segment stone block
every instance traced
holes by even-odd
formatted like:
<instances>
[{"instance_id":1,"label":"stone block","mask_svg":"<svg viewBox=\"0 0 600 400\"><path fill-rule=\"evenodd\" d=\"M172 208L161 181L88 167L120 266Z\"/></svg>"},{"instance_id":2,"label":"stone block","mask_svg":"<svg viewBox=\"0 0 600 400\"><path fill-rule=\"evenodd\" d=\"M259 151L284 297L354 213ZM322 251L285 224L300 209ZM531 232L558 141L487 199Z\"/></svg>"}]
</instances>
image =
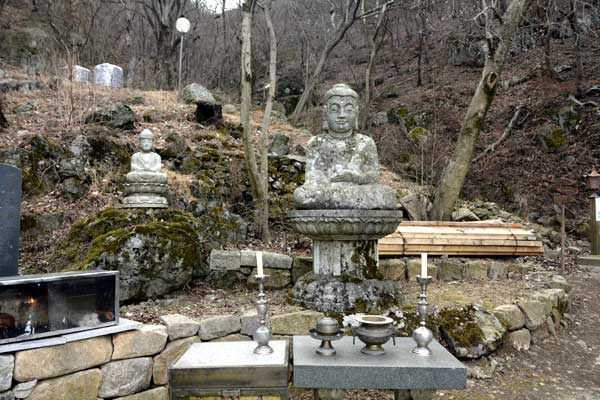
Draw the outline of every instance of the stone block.
<instances>
[{"instance_id":1,"label":"stone block","mask_svg":"<svg viewBox=\"0 0 600 400\"><path fill-rule=\"evenodd\" d=\"M553 308L558 308L558 295L554 293L550 293L538 291L533 293L529 296L531 300L539 301L544 304L545 313L550 314Z\"/></svg>"},{"instance_id":2,"label":"stone block","mask_svg":"<svg viewBox=\"0 0 600 400\"><path fill-rule=\"evenodd\" d=\"M241 329L241 322L239 316L225 315L217 316L201 320L198 335L204 341L208 341L220 338L240 331Z\"/></svg>"},{"instance_id":3,"label":"stone block","mask_svg":"<svg viewBox=\"0 0 600 400\"><path fill-rule=\"evenodd\" d=\"M406 268L406 277L409 282L415 282L416 277L420 275L421 271L421 259L412 259L407 262ZM427 271L429 276L431 276L434 280L438 279L438 267L430 262L428 262L428 269Z\"/></svg>"},{"instance_id":4,"label":"stone block","mask_svg":"<svg viewBox=\"0 0 600 400\"><path fill-rule=\"evenodd\" d=\"M313 271L313 261L312 257L296 256L293 258L292 269L292 285L301 277L308 273Z\"/></svg>"},{"instance_id":5,"label":"stone block","mask_svg":"<svg viewBox=\"0 0 600 400\"><path fill-rule=\"evenodd\" d=\"M26 400L63 400L67 399L88 400L94 400L98 398L98 393L102 378L102 373L100 369L96 368L42 381L37 384L30 395Z\"/></svg>"},{"instance_id":6,"label":"stone block","mask_svg":"<svg viewBox=\"0 0 600 400\"><path fill-rule=\"evenodd\" d=\"M153 360L149 357L138 358L115 361L113 361L102 366L102 382L99 391L99 397L106 398L130 395L141 391L147 389L150 385L153 369Z\"/></svg>"},{"instance_id":7,"label":"stone block","mask_svg":"<svg viewBox=\"0 0 600 400\"><path fill-rule=\"evenodd\" d=\"M547 328L550 335L556 337L557 335L556 327L552 316L548 315L550 316L547 316L546 323Z\"/></svg>"},{"instance_id":8,"label":"stone block","mask_svg":"<svg viewBox=\"0 0 600 400\"><path fill-rule=\"evenodd\" d=\"M501 262L495 261L490 264L488 273L488 277L491 279L506 279L508 274L508 272L507 265Z\"/></svg>"},{"instance_id":9,"label":"stone block","mask_svg":"<svg viewBox=\"0 0 600 400\"><path fill-rule=\"evenodd\" d=\"M164 385L168 384L168 368L170 364L187 350L191 344L196 343L201 341L199 337L196 336L178 340L168 343L164 351L158 355L154 357L154 364L152 373L154 384L159 385Z\"/></svg>"},{"instance_id":10,"label":"stone block","mask_svg":"<svg viewBox=\"0 0 600 400\"><path fill-rule=\"evenodd\" d=\"M209 261L209 266L211 270L239 270L241 265L241 254L239 250L212 250L210 254Z\"/></svg>"},{"instance_id":11,"label":"stone block","mask_svg":"<svg viewBox=\"0 0 600 400\"><path fill-rule=\"evenodd\" d=\"M525 317L523 313L517 305L511 304L507 304L496 307L493 311L493 314L502 322L505 324L510 331L514 331L523 328L525 324Z\"/></svg>"},{"instance_id":12,"label":"stone block","mask_svg":"<svg viewBox=\"0 0 600 400\"><path fill-rule=\"evenodd\" d=\"M29 397L37 384L38 380L33 380L31 381L30 381L18 384L14 387L13 387L12 391L16 399L24 399Z\"/></svg>"},{"instance_id":13,"label":"stone block","mask_svg":"<svg viewBox=\"0 0 600 400\"><path fill-rule=\"evenodd\" d=\"M278 253L270 252L263 252L263 266L275 269L292 269L293 258L287 255ZM256 259L256 251L250 250L242 250L240 253L241 257L240 266L255 267L257 266Z\"/></svg>"},{"instance_id":14,"label":"stone block","mask_svg":"<svg viewBox=\"0 0 600 400\"><path fill-rule=\"evenodd\" d=\"M553 275L547 283L546 281L546 285L548 288L557 289L563 289L566 293L570 292L571 288L571 286L562 275Z\"/></svg>"},{"instance_id":15,"label":"stone block","mask_svg":"<svg viewBox=\"0 0 600 400\"><path fill-rule=\"evenodd\" d=\"M5 392L1 392L0 395L0 400L15 400L15 397L12 391L7 391Z\"/></svg>"},{"instance_id":16,"label":"stone block","mask_svg":"<svg viewBox=\"0 0 600 400\"><path fill-rule=\"evenodd\" d=\"M520 330L508 333L508 342L515 350L520 351L527 351L530 349L531 339L531 332L527 329L520 329Z\"/></svg>"},{"instance_id":17,"label":"stone block","mask_svg":"<svg viewBox=\"0 0 600 400\"><path fill-rule=\"evenodd\" d=\"M112 360L135 358L154 355L162 351L166 344L168 337L167 328L162 325L145 325L140 329L121 333L114 335L112 339L113 343L113 351Z\"/></svg>"},{"instance_id":18,"label":"stone block","mask_svg":"<svg viewBox=\"0 0 600 400\"><path fill-rule=\"evenodd\" d=\"M265 289L281 289L285 288L289 286L291 282L291 272L288 270L276 269L268 268L264 268L265 275L269 275L269 279L265 284ZM251 273L247 280L247 285L252 288L258 287L254 276L257 274L257 270L258 269L254 268Z\"/></svg>"},{"instance_id":19,"label":"stone block","mask_svg":"<svg viewBox=\"0 0 600 400\"><path fill-rule=\"evenodd\" d=\"M307 310L308 311L302 311L279 315L272 316L271 321L273 334L280 335L308 335L310 329L314 328L318 319L324 317L324 314L319 312Z\"/></svg>"},{"instance_id":20,"label":"stone block","mask_svg":"<svg viewBox=\"0 0 600 400\"><path fill-rule=\"evenodd\" d=\"M21 351L16 353L15 362L14 379L20 382L51 378L90 368L110 361L113 349L110 337L106 336L72 342L62 345Z\"/></svg>"},{"instance_id":21,"label":"stone block","mask_svg":"<svg viewBox=\"0 0 600 400\"><path fill-rule=\"evenodd\" d=\"M449 259L442 259L440 264L438 267L438 279L443 281L463 280L463 271L464 270L462 262L460 260L447 258Z\"/></svg>"},{"instance_id":22,"label":"stone block","mask_svg":"<svg viewBox=\"0 0 600 400\"><path fill-rule=\"evenodd\" d=\"M231 342L244 341L248 341L252 340L251 338L245 335L239 334L233 334L217 339L213 340L213 342Z\"/></svg>"},{"instance_id":23,"label":"stone block","mask_svg":"<svg viewBox=\"0 0 600 400\"><path fill-rule=\"evenodd\" d=\"M529 273L534 270L534 266L532 264L528 263L510 263L507 265L507 269L508 273L511 273L521 275L525 275Z\"/></svg>"},{"instance_id":24,"label":"stone block","mask_svg":"<svg viewBox=\"0 0 600 400\"><path fill-rule=\"evenodd\" d=\"M200 323L185 316L178 314L171 314L167 315L164 315L159 318L162 323L166 326L169 339L171 341L196 335L200 327Z\"/></svg>"},{"instance_id":25,"label":"stone block","mask_svg":"<svg viewBox=\"0 0 600 400\"><path fill-rule=\"evenodd\" d=\"M549 337L550 337L550 333L546 322L546 317L543 322L537 329L531 330L531 340L532 344L539 345L543 341Z\"/></svg>"},{"instance_id":26,"label":"stone block","mask_svg":"<svg viewBox=\"0 0 600 400\"><path fill-rule=\"evenodd\" d=\"M242 313L240 318L241 326L241 334L246 335L252 337L259 325L259 323L256 309L248 309ZM267 325L271 327L271 320L269 315L267 315Z\"/></svg>"},{"instance_id":27,"label":"stone block","mask_svg":"<svg viewBox=\"0 0 600 400\"><path fill-rule=\"evenodd\" d=\"M382 275L385 280L402 281L406 281L406 264L403 260L394 258L387 258L385 259L380 259L379 262L378 268Z\"/></svg>"},{"instance_id":28,"label":"stone block","mask_svg":"<svg viewBox=\"0 0 600 400\"><path fill-rule=\"evenodd\" d=\"M490 264L494 264L488 261L482 260L470 260L465 263L463 273L464 279L479 280L486 280L488 277L488 273L490 268Z\"/></svg>"},{"instance_id":29,"label":"stone block","mask_svg":"<svg viewBox=\"0 0 600 400\"><path fill-rule=\"evenodd\" d=\"M517 303L519 307L523 313L525 317L525 325L529 330L534 330L541 326L546 320L545 305L539 301L531 300L522 300Z\"/></svg>"},{"instance_id":30,"label":"stone block","mask_svg":"<svg viewBox=\"0 0 600 400\"><path fill-rule=\"evenodd\" d=\"M0 355L0 392L5 391L11 388L12 384L13 373L15 362L13 355Z\"/></svg>"},{"instance_id":31,"label":"stone block","mask_svg":"<svg viewBox=\"0 0 600 400\"><path fill-rule=\"evenodd\" d=\"M169 396L168 389L163 386L135 394L123 397L120 397L114 400L168 400Z\"/></svg>"}]
</instances>

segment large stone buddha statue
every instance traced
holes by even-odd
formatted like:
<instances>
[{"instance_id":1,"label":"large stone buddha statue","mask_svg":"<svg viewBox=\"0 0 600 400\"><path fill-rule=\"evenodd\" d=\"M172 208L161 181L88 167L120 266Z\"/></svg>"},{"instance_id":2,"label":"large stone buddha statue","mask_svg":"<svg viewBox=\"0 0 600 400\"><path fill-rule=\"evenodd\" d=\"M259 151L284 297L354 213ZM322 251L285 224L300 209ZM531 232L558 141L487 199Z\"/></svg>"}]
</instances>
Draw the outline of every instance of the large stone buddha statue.
<instances>
[{"instance_id":1,"label":"large stone buddha statue","mask_svg":"<svg viewBox=\"0 0 600 400\"><path fill-rule=\"evenodd\" d=\"M131 208L163 208L168 206L168 202L164 196L168 190L167 183L168 179L166 174L162 172L162 164L160 155L154 152L154 135L150 130L146 129L141 132L138 137L140 150L133 155L131 159L131 170L126 177L125 192L127 195L123 201L123 206Z\"/></svg>"},{"instance_id":2,"label":"large stone buddha statue","mask_svg":"<svg viewBox=\"0 0 600 400\"><path fill-rule=\"evenodd\" d=\"M343 209L388 210L396 208L397 200L392 188L379 184L379 166L376 146L372 138L355 132L358 113L358 94L345 84L337 84L325 94L324 117L324 133L310 139L307 150L305 183L294 192L295 205L297 209Z\"/></svg>"}]
</instances>

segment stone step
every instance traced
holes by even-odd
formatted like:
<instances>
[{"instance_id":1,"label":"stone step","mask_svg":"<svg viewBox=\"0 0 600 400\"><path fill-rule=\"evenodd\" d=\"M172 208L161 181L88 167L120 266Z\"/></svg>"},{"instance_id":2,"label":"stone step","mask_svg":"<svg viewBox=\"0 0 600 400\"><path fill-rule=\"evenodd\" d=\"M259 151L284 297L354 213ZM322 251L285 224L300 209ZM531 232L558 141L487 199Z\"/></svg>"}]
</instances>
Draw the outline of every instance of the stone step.
<instances>
[{"instance_id":1,"label":"stone step","mask_svg":"<svg viewBox=\"0 0 600 400\"><path fill-rule=\"evenodd\" d=\"M582 266L596 268L600 269L600 255L588 255L586 256L579 256L577 259L577 264L578 266Z\"/></svg>"}]
</instances>

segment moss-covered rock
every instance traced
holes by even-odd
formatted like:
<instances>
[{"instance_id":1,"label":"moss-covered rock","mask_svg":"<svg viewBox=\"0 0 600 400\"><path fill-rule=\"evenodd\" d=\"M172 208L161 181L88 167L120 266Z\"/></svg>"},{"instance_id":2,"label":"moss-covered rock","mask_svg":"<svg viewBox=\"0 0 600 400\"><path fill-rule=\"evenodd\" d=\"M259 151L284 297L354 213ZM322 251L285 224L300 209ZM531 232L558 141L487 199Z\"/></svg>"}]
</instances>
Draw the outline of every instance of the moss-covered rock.
<instances>
[{"instance_id":1,"label":"moss-covered rock","mask_svg":"<svg viewBox=\"0 0 600 400\"><path fill-rule=\"evenodd\" d=\"M100 124L111 128L125 130L133 130L136 117L134 112L128 105L122 104L117 104L117 105L105 107L99 109L91 113L86 117L85 122L87 124Z\"/></svg>"},{"instance_id":2,"label":"moss-covered rock","mask_svg":"<svg viewBox=\"0 0 600 400\"><path fill-rule=\"evenodd\" d=\"M122 300L149 298L162 295L182 287L194 277L208 274L207 256L212 248L219 247L227 240L227 234L222 232L233 228L228 225L229 220L217 214L208 214L200 219L188 213L174 209L156 210L108 209L74 224L65 241L59 245L52 261L57 270L94 270L99 269L120 271L121 295Z\"/></svg>"}]
</instances>

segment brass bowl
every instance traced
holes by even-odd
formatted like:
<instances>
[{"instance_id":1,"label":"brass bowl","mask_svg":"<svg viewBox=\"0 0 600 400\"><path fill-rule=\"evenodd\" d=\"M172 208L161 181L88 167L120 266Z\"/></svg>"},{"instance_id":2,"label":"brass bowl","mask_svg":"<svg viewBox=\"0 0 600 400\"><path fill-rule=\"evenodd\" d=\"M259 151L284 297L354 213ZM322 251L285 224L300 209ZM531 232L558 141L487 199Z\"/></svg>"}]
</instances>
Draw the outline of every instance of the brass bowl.
<instances>
[{"instance_id":1,"label":"brass bowl","mask_svg":"<svg viewBox=\"0 0 600 400\"><path fill-rule=\"evenodd\" d=\"M395 329L393 326L393 320L388 317L377 315L368 315L364 316L357 316L356 320L360 323L359 327L353 328L353 334L355 338L358 337L365 345L360 351L365 354L377 356L386 353L382 346L392 338L395 346L395 338L394 340Z\"/></svg>"}]
</instances>

